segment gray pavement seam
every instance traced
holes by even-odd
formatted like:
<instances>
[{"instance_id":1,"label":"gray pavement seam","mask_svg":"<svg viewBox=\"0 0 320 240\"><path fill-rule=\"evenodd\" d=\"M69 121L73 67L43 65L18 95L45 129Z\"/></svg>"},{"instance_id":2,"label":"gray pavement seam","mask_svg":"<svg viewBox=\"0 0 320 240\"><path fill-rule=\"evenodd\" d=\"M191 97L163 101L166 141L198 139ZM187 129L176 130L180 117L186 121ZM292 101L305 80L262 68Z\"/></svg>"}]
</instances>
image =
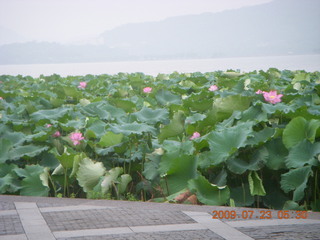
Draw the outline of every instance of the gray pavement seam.
<instances>
[{"instance_id":1,"label":"gray pavement seam","mask_svg":"<svg viewBox=\"0 0 320 240\"><path fill-rule=\"evenodd\" d=\"M46 222L42 216L35 202L15 202L15 206L26 235L28 239L29 240L39 240L43 239L50 240L55 240L55 238L52 234Z\"/></svg>"},{"instance_id":2,"label":"gray pavement seam","mask_svg":"<svg viewBox=\"0 0 320 240\"><path fill-rule=\"evenodd\" d=\"M28 240L28 239L25 234L18 234L16 235L8 235L0 236L0 240Z\"/></svg>"},{"instance_id":3,"label":"gray pavement seam","mask_svg":"<svg viewBox=\"0 0 320 240\"><path fill-rule=\"evenodd\" d=\"M98 236L111 235L118 234L122 234L133 233L133 231L128 227L117 227L113 228L109 228L95 229L90 229L71 231L59 231L53 232L53 235L57 238L66 238L79 237Z\"/></svg>"},{"instance_id":4,"label":"gray pavement seam","mask_svg":"<svg viewBox=\"0 0 320 240\"><path fill-rule=\"evenodd\" d=\"M177 231L196 230L202 230L207 229L207 228L198 223L192 223L188 224L173 224L163 225L143 226L131 226L130 228L133 232L138 233L143 233L160 232Z\"/></svg>"},{"instance_id":5,"label":"gray pavement seam","mask_svg":"<svg viewBox=\"0 0 320 240\"><path fill-rule=\"evenodd\" d=\"M0 216L15 215L17 214L17 211L15 210L3 210L1 211L0 212Z\"/></svg>"},{"instance_id":6,"label":"gray pavement seam","mask_svg":"<svg viewBox=\"0 0 320 240\"><path fill-rule=\"evenodd\" d=\"M132 233L143 233L166 232L183 231L194 230L206 230L207 228L197 223L193 223L189 224L175 224L161 225L143 226L139 226L119 227L111 228L91 229L71 231L58 231L52 232L56 238L63 238L80 237L97 236L112 235L116 235Z\"/></svg>"},{"instance_id":7,"label":"gray pavement seam","mask_svg":"<svg viewBox=\"0 0 320 240\"><path fill-rule=\"evenodd\" d=\"M40 212L44 213L51 212L67 211L86 210L91 210L108 209L113 209L117 207L106 207L102 206L86 205L77 205L75 206L71 206L53 207L43 207L39 208Z\"/></svg>"}]
</instances>

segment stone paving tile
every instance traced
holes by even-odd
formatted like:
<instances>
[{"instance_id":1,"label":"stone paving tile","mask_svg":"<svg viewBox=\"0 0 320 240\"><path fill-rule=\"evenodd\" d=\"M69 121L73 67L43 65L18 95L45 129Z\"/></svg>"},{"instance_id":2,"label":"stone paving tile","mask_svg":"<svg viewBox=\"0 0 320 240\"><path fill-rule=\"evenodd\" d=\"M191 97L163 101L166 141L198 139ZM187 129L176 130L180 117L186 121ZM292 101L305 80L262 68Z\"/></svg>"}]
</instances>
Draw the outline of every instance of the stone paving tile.
<instances>
[{"instance_id":1,"label":"stone paving tile","mask_svg":"<svg viewBox=\"0 0 320 240\"><path fill-rule=\"evenodd\" d=\"M236 229L251 237L257 240L292 240L301 239L320 240L320 224L311 224L309 225L291 225L273 226L269 226L253 228L238 228Z\"/></svg>"},{"instance_id":2,"label":"stone paving tile","mask_svg":"<svg viewBox=\"0 0 320 240\"><path fill-rule=\"evenodd\" d=\"M24 233L23 227L20 220L18 215L16 214L14 215L12 215L0 216L0 236L3 235L11 235L20 234Z\"/></svg>"},{"instance_id":3,"label":"stone paving tile","mask_svg":"<svg viewBox=\"0 0 320 240\"><path fill-rule=\"evenodd\" d=\"M163 239L170 240L204 240L202 239L211 240L223 240L225 239L221 237L209 230L192 230L188 231L177 231L165 232L143 233L137 233L127 234L115 235L93 236L87 237L65 238L59 238L56 240L165 240Z\"/></svg>"},{"instance_id":4,"label":"stone paving tile","mask_svg":"<svg viewBox=\"0 0 320 240\"><path fill-rule=\"evenodd\" d=\"M90 229L109 228L118 227L136 226L155 225L176 224L191 223L195 223L195 221L185 214L181 212L164 211L154 210L140 210L134 209L115 208L111 209L88 210L78 211L45 212L42 214L49 227L52 231L62 231L71 230Z\"/></svg>"},{"instance_id":5,"label":"stone paving tile","mask_svg":"<svg viewBox=\"0 0 320 240\"><path fill-rule=\"evenodd\" d=\"M15 207L13 202L0 202L0 210L15 210Z\"/></svg>"},{"instance_id":6,"label":"stone paving tile","mask_svg":"<svg viewBox=\"0 0 320 240\"><path fill-rule=\"evenodd\" d=\"M61 203L49 203L39 202L41 203L37 203L38 208L54 207L59 207L68 206L67 204Z\"/></svg>"}]
</instances>

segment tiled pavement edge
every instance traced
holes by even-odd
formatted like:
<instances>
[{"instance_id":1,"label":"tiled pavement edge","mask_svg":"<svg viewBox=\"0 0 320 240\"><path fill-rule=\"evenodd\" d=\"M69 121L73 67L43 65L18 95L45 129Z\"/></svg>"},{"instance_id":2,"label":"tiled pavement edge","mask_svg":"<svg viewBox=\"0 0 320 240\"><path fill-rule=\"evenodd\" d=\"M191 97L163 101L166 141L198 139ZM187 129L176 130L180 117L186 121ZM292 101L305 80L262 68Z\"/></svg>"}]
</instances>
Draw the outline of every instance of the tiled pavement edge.
<instances>
[{"instance_id":1,"label":"tiled pavement edge","mask_svg":"<svg viewBox=\"0 0 320 240\"><path fill-rule=\"evenodd\" d=\"M297 219L293 217L289 219L279 219L278 211L272 211L272 218L260 220L261 214L267 209L254 209L187 205L179 204L117 201L107 200L72 199L44 198L0 195L0 240L48 240L52 239L63 240L91 240L114 239L118 240L163 239L181 239L185 240L192 239L235 240L258 239L307 239L320 240L320 213L308 212L308 219ZM236 219L212 219L211 211L235 211L237 215ZM254 211L250 219L245 220L241 214L246 211Z\"/></svg>"}]
</instances>

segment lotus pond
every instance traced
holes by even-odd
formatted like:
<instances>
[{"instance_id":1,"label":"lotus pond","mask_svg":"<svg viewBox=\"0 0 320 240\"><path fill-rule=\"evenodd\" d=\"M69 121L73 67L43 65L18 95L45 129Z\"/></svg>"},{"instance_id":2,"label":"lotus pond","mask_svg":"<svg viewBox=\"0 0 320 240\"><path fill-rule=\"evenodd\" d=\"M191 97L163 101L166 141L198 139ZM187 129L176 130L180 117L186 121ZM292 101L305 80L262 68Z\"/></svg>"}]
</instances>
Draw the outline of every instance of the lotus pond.
<instances>
[{"instance_id":1,"label":"lotus pond","mask_svg":"<svg viewBox=\"0 0 320 240\"><path fill-rule=\"evenodd\" d=\"M0 193L37 196L99 198L167 202L174 202L234 206L263 207L275 209L320 210L320 72L311 72L271 69L244 73L234 71L184 74L175 72L169 75L148 76L142 73L109 75L95 75L61 77L57 75L34 77L0 75Z\"/></svg>"}]
</instances>

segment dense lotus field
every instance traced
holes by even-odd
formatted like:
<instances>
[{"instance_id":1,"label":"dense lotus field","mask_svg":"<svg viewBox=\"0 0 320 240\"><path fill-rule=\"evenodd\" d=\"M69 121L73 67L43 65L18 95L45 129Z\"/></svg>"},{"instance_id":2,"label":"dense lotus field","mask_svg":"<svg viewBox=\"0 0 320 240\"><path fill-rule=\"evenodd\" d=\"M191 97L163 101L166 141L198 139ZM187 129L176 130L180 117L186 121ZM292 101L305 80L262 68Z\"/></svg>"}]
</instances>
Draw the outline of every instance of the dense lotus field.
<instances>
[{"instance_id":1,"label":"dense lotus field","mask_svg":"<svg viewBox=\"0 0 320 240\"><path fill-rule=\"evenodd\" d=\"M189 74L175 73L168 75L149 76L142 73L92 76L94 75L61 77L57 75L36 77L0 75L0 193L39 196L97 198L205 204L216 205L262 207L275 209L320 210L320 72L270 70L241 73L233 71Z\"/></svg>"}]
</instances>

